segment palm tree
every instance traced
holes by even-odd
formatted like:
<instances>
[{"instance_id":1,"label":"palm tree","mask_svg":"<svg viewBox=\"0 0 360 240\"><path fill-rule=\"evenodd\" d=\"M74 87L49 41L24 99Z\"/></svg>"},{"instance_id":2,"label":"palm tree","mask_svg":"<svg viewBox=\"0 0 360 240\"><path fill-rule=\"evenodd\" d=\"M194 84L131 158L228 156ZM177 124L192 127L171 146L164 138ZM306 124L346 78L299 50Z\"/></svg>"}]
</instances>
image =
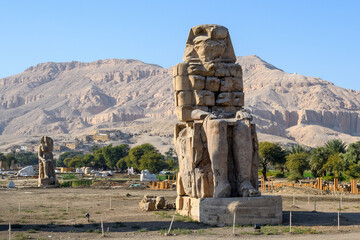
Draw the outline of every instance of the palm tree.
<instances>
[{"instance_id":1,"label":"palm tree","mask_svg":"<svg viewBox=\"0 0 360 240\"><path fill-rule=\"evenodd\" d=\"M334 155L332 154L345 153L346 151L346 143L339 139L332 139L334 140L329 140L326 144L325 142L325 147L329 153L329 156Z\"/></svg>"},{"instance_id":2,"label":"palm tree","mask_svg":"<svg viewBox=\"0 0 360 240\"><path fill-rule=\"evenodd\" d=\"M309 161L310 168L314 176L325 176L326 174L326 170L324 167L329 157L330 156L328 151L327 148L323 147L318 147L314 149L313 149L310 154Z\"/></svg>"},{"instance_id":3,"label":"palm tree","mask_svg":"<svg viewBox=\"0 0 360 240\"><path fill-rule=\"evenodd\" d=\"M291 146L291 148L289 150L289 154L295 154L304 152L308 152L308 150L303 146L298 144L296 145Z\"/></svg>"}]
</instances>

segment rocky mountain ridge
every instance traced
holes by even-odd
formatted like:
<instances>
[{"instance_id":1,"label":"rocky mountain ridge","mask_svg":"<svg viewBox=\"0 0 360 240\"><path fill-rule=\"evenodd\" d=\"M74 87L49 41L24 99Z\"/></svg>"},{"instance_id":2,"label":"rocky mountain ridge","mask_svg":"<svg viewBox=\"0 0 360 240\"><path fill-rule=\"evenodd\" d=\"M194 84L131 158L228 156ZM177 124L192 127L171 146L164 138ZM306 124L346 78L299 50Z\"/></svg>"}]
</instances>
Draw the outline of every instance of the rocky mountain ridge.
<instances>
[{"instance_id":1,"label":"rocky mountain ridge","mask_svg":"<svg viewBox=\"0 0 360 240\"><path fill-rule=\"evenodd\" d=\"M172 68L166 69L154 64L147 64L137 60L108 59L91 62L43 63L27 69L22 73L6 78L0 79L0 142L8 136L61 135L77 135L91 132L99 128L115 128L137 133L171 137L173 124L177 121L173 112L174 107L172 79ZM297 142L311 146L317 146L332 138L341 138L350 143L360 139L360 92L341 88L319 78L287 73L255 56L237 57L237 62L242 66L244 75L245 107L251 110L254 116L254 121L257 125L260 140L272 140L287 143Z\"/></svg>"}]
</instances>

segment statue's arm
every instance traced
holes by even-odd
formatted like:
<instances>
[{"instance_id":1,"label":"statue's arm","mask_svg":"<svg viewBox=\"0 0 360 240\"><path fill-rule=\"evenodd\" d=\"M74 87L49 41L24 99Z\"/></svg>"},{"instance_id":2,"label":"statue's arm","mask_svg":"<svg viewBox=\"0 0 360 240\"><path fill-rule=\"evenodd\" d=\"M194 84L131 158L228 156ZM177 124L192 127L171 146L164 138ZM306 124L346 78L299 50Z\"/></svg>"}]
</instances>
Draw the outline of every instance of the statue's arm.
<instances>
[{"instance_id":1,"label":"statue's arm","mask_svg":"<svg viewBox=\"0 0 360 240\"><path fill-rule=\"evenodd\" d=\"M43 161L43 162L47 160L43 157L43 152L41 148L41 146L39 146L39 147L38 155L39 161Z\"/></svg>"},{"instance_id":2,"label":"statue's arm","mask_svg":"<svg viewBox=\"0 0 360 240\"><path fill-rule=\"evenodd\" d=\"M196 109L191 112L191 118L194 120L203 120L207 117L209 116L212 119L216 118L216 116L209 112L204 111L199 109Z\"/></svg>"}]
</instances>

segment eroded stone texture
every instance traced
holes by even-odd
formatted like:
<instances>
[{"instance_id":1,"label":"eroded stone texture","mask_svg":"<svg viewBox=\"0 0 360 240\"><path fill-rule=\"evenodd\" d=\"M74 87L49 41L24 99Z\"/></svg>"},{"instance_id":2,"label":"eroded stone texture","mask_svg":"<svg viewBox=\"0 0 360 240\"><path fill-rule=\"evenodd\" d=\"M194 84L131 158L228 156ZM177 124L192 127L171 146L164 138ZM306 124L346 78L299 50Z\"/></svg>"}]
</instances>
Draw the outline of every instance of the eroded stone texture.
<instances>
[{"instance_id":1,"label":"eroded stone texture","mask_svg":"<svg viewBox=\"0 0 360 240\"><path fill-rule=\"evenodd\" d=\"M181 215L185 216L189 216L194 220L212 225L225 226L232 226L234 218L233 217L235 212L235 223L241 225L264 224L280 224L282 221L282 201L281 196L265 196L249 198L246 197L242 198L192 198L185 196L178 196L176 200L177 207L182 207L176 211Z\"/></svg>"},{"instance_id":2,"label":"eroded stone texture","mask_svg":"<svg viewBox=\"0 0 360 240\"><path fill-rule=\"evenodd\" d=\"M251 122L252 118L251 114L243 108L244 104L244 97L241 65L235 64L235 56L228 31L225 27L214 25L200 25L191 29L187 42L183 62L174 67L174 79L176 114L180 123L176 124L174 134L174 141L179 160L179 174L177 180L177 192L178 196L176 202L177 212L190 217L195 220L211 224L224 225L232 223L233 213L237 212L236 218L237 224L251 224L255 223L272 224L281 223L281 197L269 198L260 196L258 189L258 169L259 165L258 144L255 127Z\"/></svg>"},{"instance_id":3,"label":"eroded stone texture","mask_svg":"<svg viewBox=\"0 0 360 240\"><path fill-rule=\"evenodd\" d=\"M40 144L38 153L39 163L39 175L38 186L43 187L55 186L56 184L56 178L54 161L52 152L53 150L53 141L50 137L44 136L43 136L41 140L41 144Z\"/></svg>"},{"instance_id":4,"label":"eroded stone texture","mask_svg":"<svg viewBox=\"0 0 360 240\"><path fill-rule=\"evenodd\" d=\"M225 27L214 25L200 25L191 29L186 45L183 62L174 67L174 79L176 114L180 123L176 124L174 134L174 141L179 160L179 174L177 180L177 195L176 204L177 212L198 221L211 224L222 225L232 224L234 212L236 212L236 224L277 224L282 222L282 210L281 197L261 197L258 188L258 169L259 165L258 144L255 125L251 123L252 117L250 113L244 109L244 97L241 65L235 64L235 56L228 31Z\"/></svg>"},{"instance_id":5,"label":"eroded stone texture","mask_svg":"<svg viewBox=\"0 0 360 240\"><path fill-rule=\"evenodd\" d=\"M140 202L139 203L139 207L144 211L150 211L168 209L174 209L174 207L175 203L171 202L167 202L163 196L156 196L144 195L144 196Z\"/></svg>"},{"instance_id":6,"label":"eroded stone texture","mask_svg":"<svg viewBox=\"0 0 360 240\"><path fill-rule=\"evenodd\" d=\"M177 124L175 128L175 146L179 157L180 171L178 181L178 195L199 198L213 197L218 198L224 197L259 196L261 192L257 191L257 178L258 154L255 127L251 122L251 115L243 109L244 99L241 65L235 64L235 55L227 28L217 25L200 25L191 29L188 38L183 59L185 63L181 63L174 67L174 80L176 112L178 119L184 123Z\"/></svg>"}]
</instances>

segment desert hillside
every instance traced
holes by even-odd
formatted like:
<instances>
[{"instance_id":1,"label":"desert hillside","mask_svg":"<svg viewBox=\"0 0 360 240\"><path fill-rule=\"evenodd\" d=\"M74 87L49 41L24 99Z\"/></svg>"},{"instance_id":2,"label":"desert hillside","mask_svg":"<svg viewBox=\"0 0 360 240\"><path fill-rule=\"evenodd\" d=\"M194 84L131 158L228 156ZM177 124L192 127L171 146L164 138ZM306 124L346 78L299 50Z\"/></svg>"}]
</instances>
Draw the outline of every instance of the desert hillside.
<instances>
[{"instance_id":1,"label":"desert hillside","mask_svg":"<svg viewBox=\"0 0 360 240\"><path fill-rule=\"evenodd\" d=\"M172 135L172 127L176 120L173 113L172 69L165 69L157 65L144 63L137 60L108 59L85 63L78 62L56 63L52 62L39 64L26 70L20 74L0 79L0 143L2 147L46 134L50 136L61 136L69 139L82 134L89 133L97 129L117 129L141 135L164 137L170 139ZM360 141L360 93L353 90L343 89L319 78L287 73L264 61L258 57L252 56L238 57L238 63L242 66L244 74L245 105L253 113L260 140L269 140L289 144L297 142L310 146L320 145L329 139L340 138L348 142Z\"/></svg>"}]
</instances>

